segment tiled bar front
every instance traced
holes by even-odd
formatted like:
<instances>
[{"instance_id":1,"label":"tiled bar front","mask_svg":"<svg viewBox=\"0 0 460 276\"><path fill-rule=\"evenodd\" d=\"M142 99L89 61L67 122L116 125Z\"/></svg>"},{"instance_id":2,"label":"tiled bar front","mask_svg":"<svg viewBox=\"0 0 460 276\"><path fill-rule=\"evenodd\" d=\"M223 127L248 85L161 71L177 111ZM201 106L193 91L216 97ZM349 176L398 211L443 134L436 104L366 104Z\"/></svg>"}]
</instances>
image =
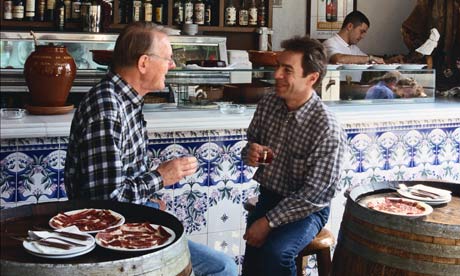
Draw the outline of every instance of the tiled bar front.
<instances>
[{"instance_id":1,"label":"tiled bar front","mask_svg":"<svg viewBox=\"0 0 460 276\"><path fill-rule=\"evenodd\" d=\"M164 189L155 195L166 202L168 211L176 215L183 223L189 238L234 256L236 262L240 265L244 254L244 235L246 213L242 206L247 198L257 193L257 183L251 179L256 168L246 166L241 159L240 153L245 144L245 129L159 132L150 133L149 153L152 169L164 161L178 156L193 155L198 158L200 166L196 173L170 188ZM460 181L460 123L455 121L432 124L405 124L401 126L346 128L349 146L344 172L339 184L340 190L332 203L331 215L328 226L337 237L345 202L343 191L348 187L373 181L392 180L437 179ZM1 140L0 167L1 208L8 208L28 204L67 200L63 182L63 178L67 141L67 137L53 137L51 138L25 138L5 139ZM309 264L308 275L315 274L316 261L311 257Z\"/></svg>"}]
</instances>

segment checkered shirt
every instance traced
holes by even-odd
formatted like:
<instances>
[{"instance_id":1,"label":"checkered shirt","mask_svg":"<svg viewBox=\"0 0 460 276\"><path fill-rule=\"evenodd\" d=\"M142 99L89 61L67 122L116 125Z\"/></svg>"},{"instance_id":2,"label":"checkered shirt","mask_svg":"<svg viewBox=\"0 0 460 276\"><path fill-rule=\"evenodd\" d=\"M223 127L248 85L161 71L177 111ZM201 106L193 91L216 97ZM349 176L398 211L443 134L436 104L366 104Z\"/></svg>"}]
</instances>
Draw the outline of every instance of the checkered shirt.
<instances>
[{"instance_id":1,"label":"checkered shirt","mask_svg":"<svg viewBox=\"0 0 460 276\"><path fill-rule=\"evenodd\" d=\"M114 200L139 204L145 203L153 193L163 187L162 178L158 172L149 170L147 150L148 139L145 121L142 114L143 98L117 74L109 72L102 80L85 95L74 115L72 123L68 146L65 167L65 185L67 194L70 199Z\"/></svg>"},{"instance_id":2,"label":"checkered shirt","mask_svg":"<svg viewBox=\"0 0 460 276\"><path fill-rule=\"evenodd\" d=\"M274 152L274 159L270 165L258 168L253 178L262 186L284 197L278 205L267 213L269 220L276 226L296 221L306 217L310 214L329 205L334 195L339 179L347 138L335 117L315 93L308 102L296 111L288 111L284 101L272 93L262 99L259 103L247 132L248 143L242 152L243 157L246 156L249 145L254 142L263 145L269 146Z\"/></svg>"}]
</instances>

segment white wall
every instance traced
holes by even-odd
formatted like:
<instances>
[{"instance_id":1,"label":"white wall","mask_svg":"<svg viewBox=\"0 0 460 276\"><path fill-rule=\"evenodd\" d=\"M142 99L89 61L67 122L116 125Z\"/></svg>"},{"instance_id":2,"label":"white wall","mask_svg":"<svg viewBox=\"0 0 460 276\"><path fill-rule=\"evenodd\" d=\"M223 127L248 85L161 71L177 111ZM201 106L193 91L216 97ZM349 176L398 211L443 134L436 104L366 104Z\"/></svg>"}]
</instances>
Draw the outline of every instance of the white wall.
<instances>
[{"instance_id":1,"label":"white wall","mask_svg":"<svg viewBox=\"0 0 460 276\"><path fill-rule=\"evenodd\" d=\"M371 27L366 37L358 45L363 51L372 54L381 55L386 54L407 53L407 49L404 44L400 32L401 24L409 15L415 5L416 0L357 0L358 10L362 11L368 17L371 22ZM273 13L273 29L274 33L272 38L273 50L280 50L280 42L295 35L304 35L306 32L306 0L282 0L282 8L274 8Z\"/></svg>"}]
</instances>

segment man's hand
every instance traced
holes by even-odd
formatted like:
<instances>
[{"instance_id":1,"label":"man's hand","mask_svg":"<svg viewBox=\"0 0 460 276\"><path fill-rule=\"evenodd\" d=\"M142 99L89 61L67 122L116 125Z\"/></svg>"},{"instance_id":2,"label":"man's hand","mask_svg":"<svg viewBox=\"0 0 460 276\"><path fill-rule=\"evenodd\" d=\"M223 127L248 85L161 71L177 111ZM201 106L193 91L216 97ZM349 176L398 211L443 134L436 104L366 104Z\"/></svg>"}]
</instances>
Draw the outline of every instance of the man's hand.
<instances>
[{"instance_id":1,"label":"man's hand","mask_svg":"<svg viewBox=\"0 0 460 276\"><path fill-rule=\"evenodd\" d=\"M255 143L251 143L248 149L247 154L245 161L246 164L252 166L256 167L259 166L259 158L262 157L264 150L269 151L273 159L273 151L269 147L265 146Z\"/></svg>"},{"instance_id":2,"label":"man's hand","mask_svg":"<svg viewBox=\"0 0 460 276\"><path fill-rule=\"evenodd\" d=\"M396 55L398 56L394 56L389 58L384 61L389 64L394 63L405 63L404 60L404 56L400 55Z\"/></svg>"},{"instance_id":3,"label":"man's hand","mask_svg":"<svg viewBox=\"0 0 460 276\"><path fill-rule=\"evenodd\" d=\"M195 173L198 167L198 160L194 157L183 157L176 159L172 160L162 163L157 169L163 179L163 185L168 186L173 185L186 176L193 175L191 174Z\"/></svg>"},{"instance_id":4,"label":"man's hand","mask_svg":"<svg viewBox=\"0 0 460 276\"><path fill-rule=\"evenodd\" d=\"M371 55L369 57L369 63L371 63L384 64L385 62L383 58L378 57Z\"/></svg>"},{"instance_id":5,"label":"man's hand","mask_svg":"<svg viewBox=\"0 0 460 276\"><path fill-rule=\"evenodd\" d=\"M243 237L247 242L247 244L248 244L254 247L259 247L263 245L267 237L271 230L268 221L266 217L262 217L256 221L251 225L249 229L247 229Z\"/></svg>"}]
</instances>

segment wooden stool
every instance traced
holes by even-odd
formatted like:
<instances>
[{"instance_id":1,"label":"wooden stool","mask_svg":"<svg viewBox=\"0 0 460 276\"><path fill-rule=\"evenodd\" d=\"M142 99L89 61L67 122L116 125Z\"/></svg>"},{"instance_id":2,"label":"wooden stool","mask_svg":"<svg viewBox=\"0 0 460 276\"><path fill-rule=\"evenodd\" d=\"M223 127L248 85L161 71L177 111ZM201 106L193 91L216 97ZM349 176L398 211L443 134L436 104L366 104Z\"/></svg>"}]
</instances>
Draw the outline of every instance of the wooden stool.
<instances>
[{"instance_id":1,"label":"wooden stool","mask_svg":"<svg viewBox=\"0 0 460 276\"><path fill-rule=\"evenodd\" d=\"M311 243L301 250L296 258L297 276L303 276L305 271L306 266L309 258L304 258L312 255L316 255L319 276L329 276L332 266L330 251L331 246L335 244L335 239L331 232L327 229L323 228L312 241ZM244 204L244 208L249 212L250 212L254 209L256 204L258 201L258 197L252 197L247 200Z\"/></svg>"}]
</instances>

